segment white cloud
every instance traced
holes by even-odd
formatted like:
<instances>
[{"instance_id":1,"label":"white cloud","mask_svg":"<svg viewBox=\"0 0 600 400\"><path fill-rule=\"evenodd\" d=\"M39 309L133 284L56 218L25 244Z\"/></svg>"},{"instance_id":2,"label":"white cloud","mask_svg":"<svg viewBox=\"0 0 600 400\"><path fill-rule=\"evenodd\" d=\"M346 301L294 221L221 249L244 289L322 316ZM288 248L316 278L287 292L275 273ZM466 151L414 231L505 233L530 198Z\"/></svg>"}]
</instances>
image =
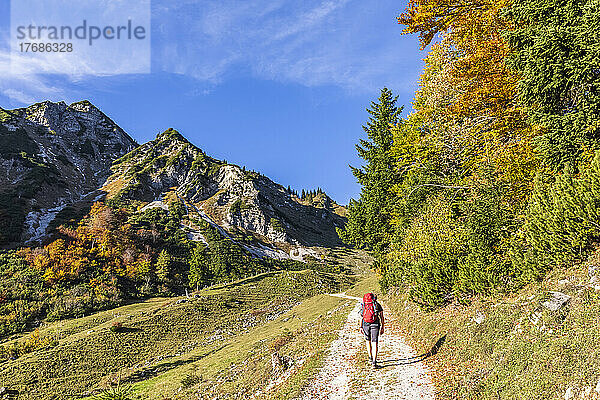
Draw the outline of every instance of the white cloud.
<instances>
[{"instance_id":1,"label":"white cloud","mask_svg":"<svg viewBox=\"0 0 600 400\"><path fill-rule=\"evenodd\" d=\"M184 75L213 86L233 76L251 76L256 78L310 86L337 86L352 92L373 92L385 85L399 91L412 91L418 74L413 62L418 56L415 41L400 37L400 28L395 24L396 2L389 0L374 3L361 0L256 0L252 1L226 0L153 0L152 5L152 70ZM75 93L77 84L84 82L89 75L99 76L91 66L78 74L48 75L52 71L60 70L65 61L55 54L36 59L10 54L0 46L0 93L19 105L46 98L59 100L80 97ZM125 67L138 61L132 56L125 60Z\"/></svg>"},{"instance_id":2,"label":"white cloud","mask_svg":"<svg viewBox=\"0 0 600 400\"><path fill-rule=\"evenodd\" d=\"M205 0L170 4L167 9L157 4L154 10L154 21L161 21L154 39L154 67L160 70L192 76L200 80L217 83L224 79L233 71L246 71L258 78L295 83L308 86L335 85L353 91L372 91L385 85L401 89L413 85L417 74L407 64L414 64L415 46L409 59L403 56L414 44L400 38L400 29L396 24L394 7L383 10L381 5L355 0L317 0L300 2L296 0L262 0L247 2L228 0Z\"/></svg>"},{"instance_id":3,"label":"white cloud","mask_svg":"<svg viewBox=\"0 0 600 400\"><path fill-rule=\"evenodd\" d=\"M10 99L24 104L30 104L35 102L35 98L30 95L20 90L18 90L11 88L5 88L7 89L2 89L2 93Z\"/></svg>"},{"instance_id":4,"label":"white cloud","mask_svg":"<svg viewBox=\"0 0 600 400\"><path fill-rule=\"evenodd\" d=\"M64 90L57 86L50 84L47 79L43 77L42 73L45 67L40 60L32 61L18 55L11 56L10 51L0 49L0 75L2 78L0 81L0 92L9 99L14 106L18 106L28 104L39 101L40 97L52 99L65 99L65 94Z\"/></svg>"},{"instance_id":5,"label":"white cloud","mask_svg":"<svg viewBox=\"0 0 600 400\"><path fill-rule=\"evenodd\" d=\"M150 0L139 0L132 2L125 0L110 0L75 2L71 0L20 0L12 3L10 17L11 29L10 38L14 57L29 63L41 73L56 73L60 74L101 76L128 73L150 73L151 37L151 15ZM36 49L40 43L44 45L54 47L53 51L40 51ZM139 28L145 33L139 37L134 33ZM113 35L106 39L102 33L108 31ZM31 49L26 47L32 43ZM123 28L126 33L120 33ZM132 28L127 28L128 23Z\"/></svg>"},{"instance_id":6,"label":"white cloud","mask_svg":"<svg viewBox=\"0 0 600 400\"><path fill-rule=\"evenodd\" d=\"M20 0L12 4L10 20L13 31L0 39L0 93L7 97L13 105L22 105L43 99L64 100L76 92L76 84L89 78L133 73L150 72L150 35L149 31L144 40L96 40L93 45L88 45L90 31L82 27L84 19L89 29L93 26L121 26L130 18L134 18L135 24L150 28L150 0L138 0L134 6L125 0L104 0L93 2L80 2L76 4L69 0ZM31 25L44 27L49 26L68 26L75 30L81 28L88 36L87 40L66 40L60 42L72 46L61 52L35 51L31 47L24 52L21 46L50 42L34 30L32 38L20 39L17 34L17 26L27 27ZM124 14L122 10L127 10L129 14ZM53 42L58 48L59 42Z\"/></svg>"}]
</instances>

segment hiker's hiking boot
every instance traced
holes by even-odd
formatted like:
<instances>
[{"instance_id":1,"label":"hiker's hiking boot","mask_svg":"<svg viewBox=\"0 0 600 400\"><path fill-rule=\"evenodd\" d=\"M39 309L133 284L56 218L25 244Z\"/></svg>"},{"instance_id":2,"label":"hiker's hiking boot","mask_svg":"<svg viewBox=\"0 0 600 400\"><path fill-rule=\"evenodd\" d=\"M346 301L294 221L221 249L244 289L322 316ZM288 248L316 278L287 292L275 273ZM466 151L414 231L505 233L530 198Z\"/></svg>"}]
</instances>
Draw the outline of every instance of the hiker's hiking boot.
<instances>
[{"instance_id":1,"label":"hiker's hiking boot","mask_svg":"<svg viewBox=\"0 0 600 400\"><path fill-rule=\"evenodd\" d=\"M372 365L374 369L377 369L378 367L377 362L374 360L372 360Z\"/></svg>"}]
</instances>

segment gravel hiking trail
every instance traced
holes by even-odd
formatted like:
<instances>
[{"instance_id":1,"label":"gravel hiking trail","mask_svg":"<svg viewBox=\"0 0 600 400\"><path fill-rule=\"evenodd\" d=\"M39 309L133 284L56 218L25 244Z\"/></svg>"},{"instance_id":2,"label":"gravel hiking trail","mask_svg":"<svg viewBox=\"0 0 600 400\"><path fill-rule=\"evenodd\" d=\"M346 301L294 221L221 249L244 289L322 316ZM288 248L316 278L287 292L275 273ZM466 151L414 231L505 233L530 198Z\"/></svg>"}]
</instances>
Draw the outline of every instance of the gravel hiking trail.
<instances>
[{"instance_id":1,"label":"gravel hiking trail","mask_svg":"<svg viewBox=\"0 0 600 400\"><path fill-rule=\"evenodd\" d=\"M361 299L342 294L330 294L336 297L346 298L358 302L350 313L338 337L331 344L323 366L315 379L304 391L301 400L313 399L346 400L354 399L367 400L434 399L434 388L427 368L422 362L423 356L419 356L405 341L401 335L393 315L385 314L386 323L384 335L380 335L378 363L380 368L375 369L367 363L367 356L364 337L358 330L358 322Z\"/></svg>"}]
</instances>

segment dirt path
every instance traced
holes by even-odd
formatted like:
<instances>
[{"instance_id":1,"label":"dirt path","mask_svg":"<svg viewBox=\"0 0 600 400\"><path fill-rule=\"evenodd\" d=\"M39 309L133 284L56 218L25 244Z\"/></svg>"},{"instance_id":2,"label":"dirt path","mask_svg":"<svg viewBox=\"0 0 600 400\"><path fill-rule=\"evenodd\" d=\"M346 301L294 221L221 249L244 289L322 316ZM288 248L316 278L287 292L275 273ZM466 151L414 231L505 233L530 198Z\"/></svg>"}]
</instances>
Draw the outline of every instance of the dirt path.
<instances>
[{"instance_id":1,"label":"dirt path","mask_svg":"<svg viewBox=\"0 0 600 400\"><path fill-rule=\"evenodd\" d=\"M342 294L331 295L350 299L358 303L350 313L338 337L331 345L323 367L317 377L304 393L302 399L328 399L332 400L361 399L367 400L434 399L434 389L427 369L421 359L405 341L400 334L393 316L387 314L385 334L380 337L380 353L378 357L380 368L374 370L366 361L366 350L363 337L358 331L358 315L360 308L360 299Z\"/></svg>"}]
</instances>

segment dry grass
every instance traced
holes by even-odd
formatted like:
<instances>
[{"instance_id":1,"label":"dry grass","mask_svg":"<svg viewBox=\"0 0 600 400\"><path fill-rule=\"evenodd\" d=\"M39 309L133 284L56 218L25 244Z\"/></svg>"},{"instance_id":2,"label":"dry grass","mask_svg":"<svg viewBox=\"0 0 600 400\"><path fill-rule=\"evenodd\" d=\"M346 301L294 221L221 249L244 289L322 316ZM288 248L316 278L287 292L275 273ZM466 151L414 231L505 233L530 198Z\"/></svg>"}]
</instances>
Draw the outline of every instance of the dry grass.
<instances>
[{"instance_id":1,"label":"dry grass","mask_svg":"<svg viewBox=\"0 0 600 400\"><path fill-rule=\"evenodd\" d=\"M515 294L476 299L468 306L453 304L430 313L423 312L407 299L406 293L398 292L388 295L387 304L392 306L399 317L406 335L419 352L427 352L440 337L448 335L438 354L427 360L435 374L435 383L441 399L563 399L569 387L578 398L599 398L595 390L600 377L600 290L595 290L586 265L566 271L556 271L543 282L531 285ZM534 311L541 311L540 302L547 298L549 291L559 291L571 296L570 306L558 312L542 311L538 322L534 324L530 318ZM480 314L485 315L483 323L475 323L474 317Z\"/></svg>"},{"instance_id":2,"label":"dry grass","mask_svg":"<svg viewBox=\"0 0 600 400\"><path fill-rule=\"evenodd\" d=\"M112 181L104 185L101 189L103 191L107 193L107 199L110 199L114 197L123 188L125 184L125 180L123 178L119 178Z\"/></svg>"}]
</instances>

